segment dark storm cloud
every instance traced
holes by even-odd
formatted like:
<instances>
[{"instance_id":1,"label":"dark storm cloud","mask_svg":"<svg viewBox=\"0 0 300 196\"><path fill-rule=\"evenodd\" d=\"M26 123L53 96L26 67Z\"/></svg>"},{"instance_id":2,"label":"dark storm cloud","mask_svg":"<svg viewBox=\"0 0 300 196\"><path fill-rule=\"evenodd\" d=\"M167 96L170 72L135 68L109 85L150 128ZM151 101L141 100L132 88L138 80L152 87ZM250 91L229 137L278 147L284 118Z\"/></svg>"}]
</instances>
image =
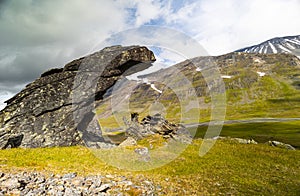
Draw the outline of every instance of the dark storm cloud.
<instances>
[{"instance_id":1,"label":"dark storm cloud","mask_svg":"<svg viewBox=\"0 0 300 196\"><path fill-rule=\"evenodd\" d=\"M107 37L112 32L124 27L126 19L124 10L121 9L112 1L84 0L53 0L49 1L31 0L0 0L0 93L16 93L25 85L39 77L40 74L51 68L58 67L62 67L68 62L74 59L85 55L90 52L95 45Z\"/></svg>"},{"instance_id":2,"label":"dark storm cloud","mask_svg":"<svg viewBox=\"0 0 300 196\"><path fill-rule=\"evenodd\" d=\"M8 64L3 64L0 68L2 70L0 74L1 82L9 83L14 84L23 83L31 81L33 78L37 78L44 70L45 72L46 65L49 65L49 59L45 58L46 57L45 55L37 54L32 54L25 53L21 54L17 54L16 56L12 57L12 62L6 63Z\"/></svg>"},{"instance_id":3,"label":"dark storm cloud","mask_svg":"<svg viewBox=\"0 0 300 196\"><path fill-rule=\"evenodd\" d=\"M0 0L0 9L4 7L5 5L9 0Z\"/></svg>"}]
</instances>

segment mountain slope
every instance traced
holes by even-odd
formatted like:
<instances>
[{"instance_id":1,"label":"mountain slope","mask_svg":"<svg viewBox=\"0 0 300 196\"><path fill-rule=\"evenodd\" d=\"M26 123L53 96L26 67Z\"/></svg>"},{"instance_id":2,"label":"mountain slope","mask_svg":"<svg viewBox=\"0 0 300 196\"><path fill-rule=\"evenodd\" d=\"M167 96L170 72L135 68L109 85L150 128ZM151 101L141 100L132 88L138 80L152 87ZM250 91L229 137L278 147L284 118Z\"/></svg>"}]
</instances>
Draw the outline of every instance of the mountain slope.
<instances>
[{"instance_id":1,"label":"mountain slope","mask_svg":"<svg viewBox=\"0 0 300 196\"><path fill-rule=\"evenodd\" d=\"M146 75L140 77L142 81L124 81L123 88L116 89L113 95L106 97L98 109L100 118L104 125L111 121L107 119L112 113L115 115L122 114L120 109L116 105L129 104L129 111L141 113L142 117L155 112L164 113L167 118L174 121L178 120L184 115L190 118L182 119L184 123L193 123L201 121L208 121L210 118L211 99L206 79L200 70L204 68L208 58L210 58L214 61L218 68L225 85L227 100L227 110L226 119L256 118L273 117L296 117L300 115L300 105L300 60L294 56L289 54L261 54L231 53L224 55L215 57L197 57L192 61L198 61L201 67L196 67L188 60L166 69ZM189 108L193 103L197 101L198 107L194 108ZM180 74L191 83L184 82L180 76ZM196 94L196 98L188 95L194 91ZM201 114L200 119L196 115L199 110ZM112 105L110 102L111 97L115 100ZM112 112L112 107L118 108Z\"/></svg>"},{"instance_id":2,"label":"mountain slope","mask_svg":"<svg viewBox=\"0 0 300 196\"><path fill-rule=\"evenodd\" d=\"M293 54L299 57L300 57L300 35L296 35L298 36L293 36L279 37L271 39L256 45L252 46L251 46L237 50L236 52L256 53L268 54L273 53L288 53Z\"/></svg>"}]
</instances>

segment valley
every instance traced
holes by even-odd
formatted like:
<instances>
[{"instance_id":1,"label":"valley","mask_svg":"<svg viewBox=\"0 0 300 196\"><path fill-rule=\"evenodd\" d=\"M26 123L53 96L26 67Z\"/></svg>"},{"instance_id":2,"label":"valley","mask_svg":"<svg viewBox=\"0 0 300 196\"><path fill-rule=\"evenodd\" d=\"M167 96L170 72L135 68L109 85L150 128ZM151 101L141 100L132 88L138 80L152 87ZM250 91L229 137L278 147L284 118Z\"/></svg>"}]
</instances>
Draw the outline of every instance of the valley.
<instances>
[{"instance_id":1,"label":"valley","mask_svg":"<svg viewBox=\"0 0 300 196\"><path fill-rule=\"evenodd\" d=\"M52 103L63 105L42 111L33 104L25 107L32 113L18 115L19 110L23 111L24 105L21 101L44 100L45 89L40 92L39 88L56 89L49 85L39 86L39 82L48 83L53 76L78 73L77 67L82 58L65 65L66 74L63 70L51 70L43 74L40 79L29 85L30 89L26 89L9 101L13 103L2 111L1 130L6 138L13 131L17 133L21 127L32 127L25 143L19 148L2 150L0 154L0 187L7 192L42 194L51 191L62 193L66 191L78 191L87 195L100 188L102 184L88 179L101 179L108 188L101 189L104 194L145 195L230 195L254 195L258 193L262 195L299 195L300 175L299 165L300 155L300 87L300 60L292 54L263 54L235 52L219 56L209 57L196 57L162 70L139 77L139 81L129 80L121 74L129 64L139 64L136 60L124 65L113 60L115 67L105 70L105 76L101 77L99 84L106 85L107 89L97 86L98 93L93 103L95 108L90 107L83 109L86 105L80 102L78 106L84 116L79 124L86 130L78 131L77 121L70 121L73 108L62 102L71 100L65 92L62 97L47 97L49 106L53 107ZM136 144L114 147L128 139L128 122L132 113L139 113L138 122L149 115L154 116L158 113L165 118L163 126L186 127L194 139L186 144L172 141L176 134L166 137L165 131L160 135L156 133L144 138L135 140ZM155 59L145 47L140 49L145 55L136 56L136 47L122 48L118 46L105 49L103 53L110 55L115 50L125 50L117 59L122 63L124 58L128 58L126 50L135 58L140 58L146 61ZM222 123L222 130L217 137L206 138L205 136L215 119ZM52 129L64 134L70 141L74 141L70 135L76 134L76 144L56 140L55 132L48 132ZM201 147L206 142L214 142L212 148L203 156L199 156ZM34 176L43 176L44 181L34 180L23 181L22 174ZM39 124L45 119L49 120L52 115L60 121L50 124ZM16 183L17 188L9 188L6 183L11 177ZM62 183L63 190L58 189L50 182ZM35 93L31 100L25 98L35 91L43 93ZM80 91L80 98L89 98L87 94ZM74 184L79 178L82 185L78 187ZM141 125L131 123L131 127L141 128ZM102 52L93 54L95 61ZM65 84L62 79L59 84L62 89ZM217 113L221 114L216 119L211 118ZM72 122L65 128L64 121ZM95 116L89 117L92 108ZM109 75L114 82L103 83L110 80ZM6 116L14 116L10 121ZM285 145L275 146L278 142ZM105 62L107 66L111 66L110 62ZM10 127L21 124L14 129ZM72 83L66 83L70 88ZM30 118L33 123L27 123ZM147 130L147 124L142 128ZM41 143L32 143L36 140ZM94 147L100 144L100 148ZM66 178L63 176L75 176ZM51 133L50 138L46 135Z\"/></svg>"}]
</instances>

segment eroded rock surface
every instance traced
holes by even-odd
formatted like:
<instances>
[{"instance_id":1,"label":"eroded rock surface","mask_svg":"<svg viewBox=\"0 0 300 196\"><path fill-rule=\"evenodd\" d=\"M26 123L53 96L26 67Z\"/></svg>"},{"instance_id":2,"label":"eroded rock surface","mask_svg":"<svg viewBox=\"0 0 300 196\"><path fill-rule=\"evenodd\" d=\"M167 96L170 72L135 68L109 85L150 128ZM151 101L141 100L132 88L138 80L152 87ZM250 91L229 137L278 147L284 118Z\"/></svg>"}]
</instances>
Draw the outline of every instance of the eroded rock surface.
<instances>
[{"instance_id":1,"label":"eroded rock surface","mask_svg":"<svg viewBox=\"0 0 300 196\"><path fill-rule=\"evenodd\" d=\"M7 101L7 107L0 112L0 147L3 148L10 138L15 138L24 134L20 146L23 147L39 147L62 146L67 146L87 143L93 145L104 141L101 134L101 131L94 113L95 105L102 97L109 88L113 86L118 79L124 75L132 73L148 68L155 59L153 53L145 47L135 46L124 47L118 46L103 48L105 49L90 55L73 61L67 64L62 68L50 70L42 74L40 78L29 84L19 93Z\"/></svg>"}]
</instances>

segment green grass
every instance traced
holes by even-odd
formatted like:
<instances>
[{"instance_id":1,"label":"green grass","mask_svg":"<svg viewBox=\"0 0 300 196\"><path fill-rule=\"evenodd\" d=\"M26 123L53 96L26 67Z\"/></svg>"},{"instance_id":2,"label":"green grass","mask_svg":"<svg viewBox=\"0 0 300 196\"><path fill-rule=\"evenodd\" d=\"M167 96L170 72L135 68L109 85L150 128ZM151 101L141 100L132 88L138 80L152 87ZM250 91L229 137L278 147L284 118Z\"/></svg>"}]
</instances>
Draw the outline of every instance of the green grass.
<instances>
[{"instance_id":1,"label":"green grass","mask_svg":"<svg viewBox=\"0 0 300 196\"><path fill-rule=\"evenodd\" d=\"M220 135L227 137L235 137L249 139L253 139L260 143L264 143L271 140L275 140L286 143L290 144L296 148L300 148L300 121L290 121L286 122L274 122L252 123L248 123L226 124L224 125ZM203 138L204 135L207 129L207 126L199 126L197 129L196 138ZM191 131L195 131L194 129Z\"/></svg>"},{"instance_id":2,"label":"green grass","mask_svg":"<svg viewBox=\"0 0 300 196\"><path fill-rule=\"evenodd\" d=\"M300 116L300 91L294 88L289 80L282 76L276 74L260 78L255 82L248 84L243 84L243 82L236 84L238 79L236 78L241 78L243 81L243 74L235 78L224 81L226 85L226 96L227 100L226 105L226 120L257 118L294 118ZM209 121L211 114L211 101L209 96L199 97L202 101L199 104L200 108L195 108L187 112L185 107L181 108L182 105L189 106L189 100L186 100L181 103L171 91L165 91L163 95L156 101L162 104L165 108L166 118L172 122L193 123ZM134 101L130 102L130 106L129 108L131 112L138 112L142 118L148 115L151 104L155 103L155 99L146 99L147 94L143 95L144 94L138 90L134 96ZM101 119L101 123L106 127L117 127L118 125L113 116L108 116ZM98 113L99 114L104 111L102 107L106 107L105 104L99 108ZM200 111L200 118L196 118L199 116L199 109ZM121 115L116 113L116 116Z\"/></svg>"},{"instance_id":3,"label":"green grass","mask_svg":"<svg viewBox=\"0 0 300 196\"><path fill-rule=\"evenodd\" d=\"M268 146L263 144L253 145L239 144L232 141L218 141L212 149L203 157L198 156L199 150L202 140L195 140L180 156L168 164L154 170L134 172L130 172L112 167L108 165L94 155L91 151L84 147L43 148L33 149L19 149L1 150L0 157L0 171L4 172L7 171L14 172L27 170L45 171L61 174L69 172L76 172L80 175L101 174L111 174L126 175L134 181L138 181L142 178L148 178L156 184L162 186L161 194L170 195L203 195L212 194L257 195L298 195L300 192L300 171L299 167L300 161L300 151L292 151Z\"/></svg>"},{"instance_id":4,"label":"green grass","mask_svg":"<svg viewBox=\"0 0 300 196\"><path fill-rule=\"evenodd\" d=\"M90 150L82 146L54 148L20 149L1 150L0 157L0 172L38 171L61 174L71 172L76 172L80 175L105 174L113 174L124 175L136 182L146 178L163 187L161 193L165 195L254 195L300 195L300 150L294 151L272 147L265 144L240 144L234 141L226 140L217 141L213 148L203 157L198 156L202 140L197 139L177 157L175 152L182 150L184 146L178 145L170 145L166 147L164 141L154 136L147 140L139 141L138 146L148 146L152 158L151 162L141 162L133 151L135 147L119 148L112 150ZM271 74L264 77L257 77L255 65L252 61L246 59L235 62L234 66L225 66L222 74L235 76L231 79L223 80L226 86L227 104L226 120L261 118L271 117L276 118L292 118L300 116L300 91L295 88L299 86L299 81L290 77L299 77L299 68L295 66L290 66L285 56L282 61L287 63L281 63L280 59L267 55L265 59ZM246 123L226 124L221 132L221 136L237 137L255 140L260 143L264 143L270 140L275 140L290 144L299 149L300 145L300 121L283 122ZM171 89L165 88L164 93L160 96L148 86L139 88L131 94L129 108L131 112L140 112L140 120L150 113L151 105L156 102L160 102L165 109L167 121L179 122L182 115L180 101ZM190 117L182 119L184 123L191 123L206 122L210 120L211 112L211 99L206 91L206 83L200 72L186 71L187 77L192 81L195 88L200 87L199 103L200 107L200 120L198 117L199 109L193 109L183 112L185 116ZM122 113L118 111L112 114L109 98L96 109L100 119L100 123L103 129L113 129L120 126ZM207 126L201 126L194 130L197 138L202 138L207 130ZM143 169L161 165L161 167L146 171L127 171L119 168ZM116 132L112 137L123 137L122 133ZM174 160L168 164L164 161L166 158ZM185 100L184 104L188 105L190 100ZM109 162L117 167L110 166L106 163ZM160 90L164 87L156 84ZM182 86L176 88L189 89ZM114 116L120 117L118 122ZM150 149L151 145L155 145L154 149Z\"/></svg>"}]
</instances>

